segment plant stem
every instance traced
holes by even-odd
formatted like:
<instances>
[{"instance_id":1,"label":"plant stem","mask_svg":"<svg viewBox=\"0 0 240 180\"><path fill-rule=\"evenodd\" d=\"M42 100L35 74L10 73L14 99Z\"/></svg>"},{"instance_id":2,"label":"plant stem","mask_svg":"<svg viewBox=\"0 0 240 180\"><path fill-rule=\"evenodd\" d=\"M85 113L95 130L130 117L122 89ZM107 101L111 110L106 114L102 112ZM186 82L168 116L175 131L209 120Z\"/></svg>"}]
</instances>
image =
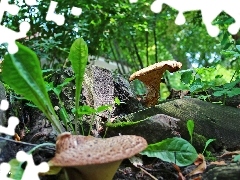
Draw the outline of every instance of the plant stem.
<instances>
[{"instance_id":1,"label":"plant stem","mask_svg":"<svg viewBox=\"0 0 240 180\"><path fill-rule=\"evenodd\" d=\"M230 82L232 82L232 81L234 77L237 72L237 70L236 70L231 78Z\"/></svg>"},{"instance_id":2,"label":"plant stem","mask_svg":"<svg viewBox=\"0 0 240 180\"><path fill-rule=\"evenodd\" d=\"M56 145L52 143L42 143L44 144L40 144L36 146L29 151L28 150L28 154L31 154L37 149L44 146L54 146L55 148Z\"/></svg>"},{"instance_id":3,"label":"plant stem","mask_svg":"<svg viewBox=\"0 0 240 180\"><path fill-rule=\"evenodd\" d=\"M95 113L94 113L91 118L90 124L88 125L90 125L88 134L89 136L92 129L92 126L95 119Z\"/></svg>"},{"instance_id":4,"label":"plant stem","mask_svg":"<svg viewBox=\"0 0 240 180\"><path fill-rule=\"evenodd\" d=\"M205 90L206 95L207 93L207 97L209 101L210 102L211 102L210 97L207 91Z\"/></svg>"}]
</instances>

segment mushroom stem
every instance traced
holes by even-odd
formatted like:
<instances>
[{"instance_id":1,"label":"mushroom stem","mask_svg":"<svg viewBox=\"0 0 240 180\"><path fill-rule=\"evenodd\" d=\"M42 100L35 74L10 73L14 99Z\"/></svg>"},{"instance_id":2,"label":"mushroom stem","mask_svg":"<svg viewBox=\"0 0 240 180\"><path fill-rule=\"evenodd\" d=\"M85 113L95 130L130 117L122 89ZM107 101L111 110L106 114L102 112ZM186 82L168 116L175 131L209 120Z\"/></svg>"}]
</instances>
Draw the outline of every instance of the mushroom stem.
<instances>
[{"instance_id":1,"label":"mushroom stem","mask_svg":"<svg viewBox=\"0 0 240 180\"><path fill-rule=\"evenodd\" d=\"M164 72L167 70L170 72L174 72L180 69L182 65L180 62L173 61L169 60L170 61L164 61L157 63L154 64L140 70L132 74L129 79L130 82L136 79L137 79L143 82L145 85L147 89L147 94L144 100L144 104L148 107L156 105L158 101L159 95L161 78L162 78Z\"/></svg>"},{"instance_id":2,"label":"mushroom stem","mask_svg":"<svg viewBox=\"0 0 240 180\"><path fill-rule=\"evenodd\" d=\"M107 163L99 165L99 164L93 165L81 166L71 167L66 168L67 173L70 180L112 180L113 177L122 161L121 159L120 161L110 162L112 163Z\"/></svg>"},{"instance_id":3,"label":"mushroom stem","mask_svg":"<svg viewBox=\"0 0 240 180\"><path fill-rule=\"evenodd\" d=\"M145 98L144 97L144 102L147 107L153 106L156 105L158 101L160 88L160 85L161 77L160 80L158 79L153 80L151 83L145 85L147 90L147 94Z\"/></svg>"}]
</instances>

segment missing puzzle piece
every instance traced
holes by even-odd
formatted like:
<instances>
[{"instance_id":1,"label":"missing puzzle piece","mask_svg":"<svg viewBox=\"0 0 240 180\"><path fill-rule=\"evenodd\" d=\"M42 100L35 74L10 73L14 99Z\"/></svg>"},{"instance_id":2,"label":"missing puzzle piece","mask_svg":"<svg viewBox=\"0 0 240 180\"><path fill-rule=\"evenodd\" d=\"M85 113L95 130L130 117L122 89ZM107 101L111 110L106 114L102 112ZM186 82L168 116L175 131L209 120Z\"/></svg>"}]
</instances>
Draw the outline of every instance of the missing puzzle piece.
<instances>
[{"instance_id":1,"label":"missing puzzle piece","mask_svg":"<svg viewBox=\"0 0 240 180\"><path fill-rule=\"evenodd\" d=\"M2 22L2 19L5 11L11 14L12 15L17 15L18 11L19 13L20 8L15 4L10 4L9 5L8 0L1 0L0 5L0 22Z\"/></svg>"},{"instance_id":2,"label":"missing puzzle piece","mask_svg":"<svg viewBox=\"0 0 240 180\"><path fill-rule=\"evenodd\" d=\"M16 32L2 25L0 25L0 34L4 35L2 36L0 36L0 44L5 43L9 44L8 45L8 48L7 48L10 54L13 54L17 52L18 50L18 48L15 42L18 39L26 37L27 32L30 30L30 24L27 22L22 22L21 24L20 22L19 32ZM2 19L5 12L7 12L11 14L12 15L17 15L20 9L16 4L9 4L8 0L1 0L0 5L0 22L2 22ZM26 4L31 5L35 5L37 4L36 0L25 0Z\"/></svg>"},{"instance_id":3,"label":"missing puzzle piece","mask_svg":"<svg viewBox=\"0 0 240 180\"><path fill-rule=\"evenodd\" d=\"M64 15L58 14L55 13L55 9L56 9L58 3L54 1L51 1L50 4L47 14L46 19L48 21L53 21L59 26L63 25L65 21L65 19Z\"/></svg>"},{"instance_id":4,"label":"missing puzzle piece","mask_svg":"<svg viewBox=\"0 0 240 180\"><path fill-rule=\"evenodd\" d=\"M4 26L0 25L0 33L5 35L0 37L0 44L4 43L8 43L8 50L10 54L13 54L17 52L18 50L18 48L15 42L18 39L26 37L27 32L30 30L30 24L27 22L21 22L19 29L20 29L20 32L16 32Z\"/></svg>"},{"instance_id":5,"label":"missing puzzle piece","mask_svg":"<svg viewBox=\"0 0 240 180\"><path fill-rule=\"evenodd\" d=\"M181 25L185 23L186 20L183 14L184 12L191 11L201 10L202 18L208 32L210 36L214 37L218 36L220 30L217 26L213 25L212 24L212 23L217 17L223 11L230 15L231 17L235 19L235 23L229 26L228 30L231 34L235 34L239 31L240 25L240 12L239 8L240 4L240 0L228 0L230 1L222 0L211 0L213 1L205 0L155 0L151 5L151 10L156 13L160 13L162 9L162 5L165 4L175 9L179 12L176 18L175 22L177 25Z\"/></svg>"},{"instance_id":6,"label":"missing puzzle piece","mask_svg":"<svg viewBox=\"0 0 240 180\"><path fill-rule=\"evenodd\" d=\"M38 174L40 173L44 173L48 171L49 171L49 166L47 162L43 162L40 164L36 166L34 163L33 158L31 154L28 154L23 151L19 151L16 156L16 159L20 162L27 162L27 165L25 169L21 180L39 180L39 178Z\"/></svg>"},{"instance_id":7,"label":"missing puzzle piece","mask_svg":"<svg viewBox=\"0 0 240 180\"><path fill-rule=\"evenodd\" d=\"M9 108L9 102L8 101L4 99L3 101L2 99L0 106L0 110L5 111Z\"/></svg>"},{"instance_id":8,"label":"missing puzzle piece","mask_svg":"<svg viewBox=\"0 0 240 180\"><path fill-rule=\"evenodd\" d=\"M15 133L15 129L16 127L19 123L19 119L16 117L13 116L9 118L8 121L8 127L4 127L0 125L0 133L2 133L13 136ZM9 106L9 102L6 100L2 100L0 106L0 110L5 111L7 110Z\"/></svg>"},{"instance_id":9,"label":"missing puzzle piece","mask_svg":"<svg viewBox=\"0 0 240 180\"><path fill-rule=\"evenodd\" d=\"M3 180L13 180L13 179L8 177L8 173L10 172L11 166L7 163L1 163L0 166L0 179Z\"/></svg>"},{"instance_id":10,"label":"missing puzzle piece","mask_svg":"<svg viewBox=\"0 0 240 180\"><path fill-rule=\"evenodd\" d=\"M30 6L37 5L38 4L36 0L25 0L25 3Z\"/></svg>"},{"instance_id":11,"label":"missing puzzle piece","mask_svg":"<svg viewBox=\"0 0 240 180\"><path fill-rule=\"evenodd\" d=\"M19 123L19 119L16 117L13 116L9 118L8 121L8 127L4 127L0 125L0 133L2 133L12 136L15 134L15 129L16 127Z\"/></svg>"}]
</instances>

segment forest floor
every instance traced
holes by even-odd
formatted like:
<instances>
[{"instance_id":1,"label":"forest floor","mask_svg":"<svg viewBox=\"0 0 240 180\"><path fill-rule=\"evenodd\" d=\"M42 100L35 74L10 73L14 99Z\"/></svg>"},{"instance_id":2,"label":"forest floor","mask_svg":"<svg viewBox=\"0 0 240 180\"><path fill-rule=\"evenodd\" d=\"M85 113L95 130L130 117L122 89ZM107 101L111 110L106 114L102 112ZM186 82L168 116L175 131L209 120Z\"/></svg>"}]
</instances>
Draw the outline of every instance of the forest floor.
<instances>
[{"instance_id":1,"label":"forest floor","mask_svg":"<svg viewBox=\"0 0 240 180\"><path fill-rule=\"evenodd\" d=\"M239 153L237 150L235 153L231 153L225 156L221 156L225 152L216 152L211 155L211 159L207 158L205 159L201 156L195 163L196 165L193 164L185 167L179 167L172 163L165 162L157 158L150 158L146 156L139 156L143 163L139 166L132 164L127 158L122 162L113 179L114 180L149 180L153 179L164 180L193 180L210 179L208 178L204 178L204 174L210 169L217 166L226 166L232 162L232 156ZM7 142L7 145L2 150L0 159L3 163L15 157L16 153L20 150L29 151L32 147L26 144L22 144L21 142L16 143L12 142ZM55 154L55 150L47 148L36 150L33 154L35 164L39 164L42 162L46 162L50 160ZM40 134L36 139L35 144L40 144L46 142L50 142L54 143L53 138L49 135ZM59 180L58 176L45 176L40 178L42 180ZM25 136L23 141L29 143L33 143L32 134L27 134L29 135ZM42 132L42 126L35 126L34 132ZM38 117L42 117L37 114L34 115ZM35 128L39 127L39 129Z\"/></svg>"},{"instance_id":2,"label":"forest floor","mask_svg":"<svg viewBox=\"0 0 240 180\"><path fill-rule=\"evenodd\" d=\"M127 158L122 162L113 179L114 180L149 180L153 179L164 180L199 180L203 179L212 180L212 179L221 180L222 174L220 178L215 178L216 176L214 173L210 175L206 173L216 167L228 167L233 161L233 156L240 153L239 151L223 156L222 155L226 152L222 150L218 152L213 152L207 157L200 156L195 163L185 167L179 167L172 163L165 162L157 158L152 158L145 156L139 156L142 161L139 166L132 164ZM35 108L24 109L25 112L21 115L24 117L25 121L20 118L20 125L22 127L18 127L17 132L20 137L20 141L5 141L0 139L0 151L1 149L0 158L0 162L8 162L12 159L16 157L16 153L21 150L26 152L34 147L29 144L41 144L46 142L50 142L55 144L56 138L52 136L51 131L52 127L47 121L44 115L40 111ZM40 164L42 162L48 162L55 154L55 150L52 148L40 148L33 153L34 161L36 165ZM240 164L234 171L226 170L227 171L222 170L226 175L228 171L233 174L236 173L235 178L230 179L235 180L240 179ZM63 180L56 176L43 176L40 180ZM26 126L31 132L23 132L27 129L22 126ZM25 118L29 116L31 118Z\"/></svg>"}]
</instances>

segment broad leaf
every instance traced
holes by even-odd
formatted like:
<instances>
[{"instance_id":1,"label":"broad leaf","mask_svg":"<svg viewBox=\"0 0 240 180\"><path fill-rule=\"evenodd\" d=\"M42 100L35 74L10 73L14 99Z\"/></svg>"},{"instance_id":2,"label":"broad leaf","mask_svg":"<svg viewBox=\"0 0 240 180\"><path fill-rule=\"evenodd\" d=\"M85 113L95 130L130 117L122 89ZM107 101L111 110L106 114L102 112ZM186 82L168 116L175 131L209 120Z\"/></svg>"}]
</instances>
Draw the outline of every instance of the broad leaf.
<instances>
[{"instance_id":1,"label":"broad leaf","mask_svg":"<svg viewBox=\"0 0 240 180\"><path fill-rule=\"evenodd\" d=\"M38 108L44 112L44 113L53 124L53 125L60 134L61 130L60 123L56 119L52 119L52 115L54 115L54 111L49 97L45 85L44 80L42 76L42 71L41 71L39 59L38 59L36 54L28 48L24 46L19 43L17 43L19 49L17 53L13 54L9 54L4 57L4 61L2 71L2 77L5 83L6 83L17 93L23 96L27 99L33 102Z\"/></svg>"},{"instance_id":2,"label":"broad leaf","mask_svg":"<svg viewBox=\"0 0 240 180\"><path fill-rule=\"evenodd\" d=\"M213 93L213 97L214 96L218 97L223 95L227 93L228 91L224 89L225 90L219 91L217 91Z\"/></svg>"},{"instance_id":3,"label":"broad leaf","mask_svg":"<svg viewBox=\"0 0 240 180\"><path fill-rule=\"evenodd\" d=\"M238 79L234 81L229 83L224 84L223 87L227 89L231 89L236 86L236 83L237 85L240 81L240 79Z\"/></svg>"},{"instance_id":4,"label":"broad leaf","mask_svg":"<svg viewBox=\"0 0 240 180\"><path fill-rule=\"evenodd\" d=\"M53 90L55 94L59 97L59 96L62 91L63 87L67 85L68 83L69 85L69 82L73 80L75 77L70 77L72 78L66 78L63 83L58 85L55 87L53 86L53 82L49 83L48 91L51 90Z\"/></svg>"},{"instance_id":5,"label":"broad leaf","mask_svg":"<svg viewBox=\"0 0 240 180\"><path fill-rule=\"evenodd\" d=\"M191 69L187 70L186 70L182 73L181 77L181 81L186 84L191 84L189 83L193 80L193 76L192 73L193 75L193 70Z\"/></svg>"},{"instance_id":6,"label":"broad leaf","mask_svg":"<svg viewBox=\"0 0 240 180\"><path fill-rule=\"evenodd\" d=\"M234 157L233 161L235 162L239 162L240 160L240 154L235 156Z\"/></svg>"},{"instance_id":7,"label":"broad leaf","mask_svg":"<svg viewBox=\"0 0 240 180\"><path fill-rule=\"evenodd\" d=\"M173 137L175 138L169 138L155 144L151 144L142 152L141 153L142 155L146 155L149 157L156 157L161 159L161 160L169 162L174 163L179 166L186 166L193 163L196 159L198 154L197 153L194 147L187 141L181 138Z\"/></svg>"},{"instance_id":8,"label":"broad leaf","mask_svg":"<svg viewBox=\"0 0 240 180\"><path fill-rule=\"evenodd\" d=\"M71 62L72 67L75 74L76 80L75 78L76 86L76 103L78 103L80 99L80 94L82 86L83 78L88 58L88 48L86 43L82 38L78 38L80 39L75 40L70 49L69 57L68 57Z\"/></svg>"}]
</instances>

